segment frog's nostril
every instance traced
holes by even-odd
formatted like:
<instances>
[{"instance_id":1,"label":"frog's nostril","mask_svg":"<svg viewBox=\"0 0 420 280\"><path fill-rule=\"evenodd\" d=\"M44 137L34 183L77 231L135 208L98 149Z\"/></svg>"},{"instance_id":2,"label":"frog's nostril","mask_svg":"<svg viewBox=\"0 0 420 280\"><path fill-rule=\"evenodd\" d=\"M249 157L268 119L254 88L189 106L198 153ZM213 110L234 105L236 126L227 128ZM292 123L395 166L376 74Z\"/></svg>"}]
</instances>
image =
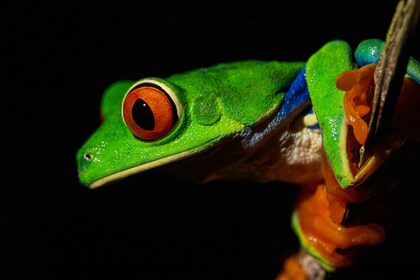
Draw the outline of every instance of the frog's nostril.
<instances>
[{"instance_id":1,"label":"frog's nostril","mask_svg":"<svg viewBox=\"0 0 420 280\"><path fill-rule=\"evenodd\" d=\"M94 156L93 155L93 154L88 152L89 153L85 153L83 156L85 160L90 161L92 160Z\"/></svg>"}]
</instances>

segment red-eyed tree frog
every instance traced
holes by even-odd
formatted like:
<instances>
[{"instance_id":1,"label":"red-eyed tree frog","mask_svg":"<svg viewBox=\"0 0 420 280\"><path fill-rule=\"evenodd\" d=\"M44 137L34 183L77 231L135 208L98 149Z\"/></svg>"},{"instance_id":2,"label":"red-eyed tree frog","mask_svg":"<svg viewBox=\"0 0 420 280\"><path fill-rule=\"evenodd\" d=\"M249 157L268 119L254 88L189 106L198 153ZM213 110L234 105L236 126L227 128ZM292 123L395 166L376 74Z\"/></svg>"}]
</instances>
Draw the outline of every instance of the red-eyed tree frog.
<instances>
[{"instance_id":1,"label":"red-eyed tree frog","mask_svg":"<svg viewBox=\"0 0 420 280\"><path fill-rule=\"evenodd\" d=\"M327 180L333 180L343 190L348 190L363 181L364 176L359 176L349 155L349 137L355 134L356 129L348 125L344 103L345 91L337 87L337 78L341 73L361 68L378 62L384 43L376 39L369 39L360 43L354 54L349 44L341 40L334 40L324 45L305 62L258 61L254 60L224 63L162 78L150 77L134 81L119 81L110 86L103 95L101 110L103 122L77 153L78 172L81 184L93 189L103 186L128 176L154 168L164 166L180 175L198 182L206 182L219 179L245 179L261 182L277 181L295 183L311 189ZM292 220L293 227L303 247L329 271L346 264L333 253L311 242L310 234L314 233L318 241L324 240L334 248L347 248L357 245L372 245L383 241L383 235L380 228L373 226L362 226L361 231L354 230L343 235L351 240L347 242L341 238L322 239L323 234L334 236L338 234L318 227L309 229L307 219L316 220L318 214L308 211L316 207L312 205L307 212L303 205L300 217L295 211ZM419 96L420 63L411 57L407 70L407 77L414 86L414 92ZM369 241L360 239L361 234L373 236ZM311 192L311 198L324 196ZM333 175L328 178L326 169ZM331 225L337 224L332 217Z\"/></svg>"}]
</instances>

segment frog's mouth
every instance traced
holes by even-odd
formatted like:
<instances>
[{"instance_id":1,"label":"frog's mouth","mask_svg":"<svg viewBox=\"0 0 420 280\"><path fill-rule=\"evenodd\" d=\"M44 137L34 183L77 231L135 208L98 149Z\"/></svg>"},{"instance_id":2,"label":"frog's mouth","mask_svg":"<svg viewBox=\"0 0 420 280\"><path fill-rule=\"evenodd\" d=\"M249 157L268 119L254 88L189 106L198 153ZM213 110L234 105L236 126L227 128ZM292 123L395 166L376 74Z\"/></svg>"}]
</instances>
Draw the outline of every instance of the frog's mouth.
<instances>
[{"instance_id":1,"label":"frog's mouth","mask_svg":"<svg viewBox=\"0 0 420 280\"><path fill-rule=\"evenodd\" d=\"M180 160L190 156L194 153L191 150L187 151L165 157L149 162L120 171L101 178L95 181L88 185L88 189L95 189L102 186L118 181L129 176L149 170L160 166L168 164L168 163Z\"/></svg>"},{"instance_id":2,"label":"frog's mouth","mask_svg":"<svg viewBox=\"0 0 420 280\"><path fill-rule=\"evenodd\" d=\"M140 163L124 169L107 174L109 175L99 176L86 181L85 185L90 189L95 189L123 179L130 176L152 169L163 166L173 162L179 161L192 156L203 152L214 146L215 143L219 143L221 139L221 136L218 136L210 140L195 147L176 153L161 157L151 161ZM88 170L84 168L79 167L79 178L84 177L83 173ZM86 153L82 157L87 161L95 158L93 154L89 158L85 155L90 153Z\"/></svg>"}]
</instances>

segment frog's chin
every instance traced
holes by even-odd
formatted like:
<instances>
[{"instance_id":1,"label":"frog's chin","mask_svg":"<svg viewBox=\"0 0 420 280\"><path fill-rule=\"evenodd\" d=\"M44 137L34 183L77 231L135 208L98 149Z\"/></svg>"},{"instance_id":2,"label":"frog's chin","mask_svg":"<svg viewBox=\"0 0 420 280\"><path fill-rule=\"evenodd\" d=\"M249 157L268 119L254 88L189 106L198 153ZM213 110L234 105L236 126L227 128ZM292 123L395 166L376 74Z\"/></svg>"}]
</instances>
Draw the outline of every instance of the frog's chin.
<instances>
[{"instance_id":1,"label":"frog's chin","mask_svg":"<svg viewBox=\"0 0 420 280\"><path fill-rule=\"evenodd\" d=\"M88 186L89 189L95 189L99 187L104 186L122 179L135 174L143 172L150 169L165 165L172 162L180 160L187 157L191 156L191 151L187 151L172 155L162 158L136 166L126 169L122 170L98 179L94 181L90 184Z\"/></svg>"}]
</instances>

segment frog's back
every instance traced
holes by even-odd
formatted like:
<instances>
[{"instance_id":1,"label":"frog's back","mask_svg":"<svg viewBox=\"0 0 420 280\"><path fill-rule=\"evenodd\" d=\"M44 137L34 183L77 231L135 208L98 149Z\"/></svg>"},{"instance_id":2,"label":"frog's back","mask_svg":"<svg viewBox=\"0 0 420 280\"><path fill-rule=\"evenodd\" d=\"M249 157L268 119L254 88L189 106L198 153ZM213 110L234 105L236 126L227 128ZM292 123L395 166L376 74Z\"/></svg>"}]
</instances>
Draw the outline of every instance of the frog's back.
<instances>
[{"instance_id":1,"label":"frog's back","mask_svg":"<svg viewBox=\"0 0 420 280\"><path fill-rule=\"evenodd\" d=\"M168 77L168 80L184 90L189 95L188 99L195 100L206 97L212 96L217 99L225 115L230 118L234 119L248 125L252 125L258 122L279 106L292 82L305 64L302 62L287 62L271 61L247 60L237 62L223 63L208 67L202 68Z\"/></svg>"}]
</instances>

